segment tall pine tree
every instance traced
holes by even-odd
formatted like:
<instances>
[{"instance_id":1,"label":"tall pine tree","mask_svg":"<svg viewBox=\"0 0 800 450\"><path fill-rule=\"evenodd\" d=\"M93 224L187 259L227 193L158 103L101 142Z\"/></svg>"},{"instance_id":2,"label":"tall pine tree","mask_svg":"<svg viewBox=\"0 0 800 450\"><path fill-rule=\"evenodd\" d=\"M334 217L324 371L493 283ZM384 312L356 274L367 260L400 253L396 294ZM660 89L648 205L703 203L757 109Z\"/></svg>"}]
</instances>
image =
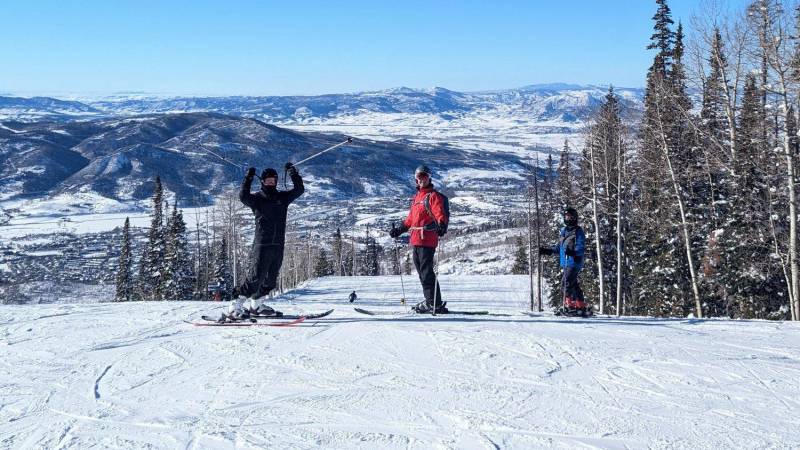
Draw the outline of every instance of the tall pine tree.
<instances>
[{"instance_id":1,"label":"tall pine tree","mask_svg":"<svg viewBox=\"0 0 800 450\"><path fill-rule=\"evenodd\" d=\"M332 275L334 274L333 264L328 258L326 250L324 248L320 248L317 254L316 260L314 266L314 277L320 277Z\"/></svg>"},{"instance_id":2,"label":"tall pine tree","mask_svg":"<svg viewBox=\"0 0 800 450\"><path fill-rule=\"evenodd\" d=\"M166 249L163 214L163 189L159 175L155 181L155 188L153 198L153 209L147 243L141 260L139 278L139 290L142 300L163 300L162 286L163 266Z\"/></svg>"},{"instance_id":3,"label":"tall pine tree","mask_svg":"<svg viewBox=\"0 0 800 450\"><path fill-rule=\"evenodd\" d=\"M762 141L764 121L761 97L755 76L748 73L745 83L740 114L737 123L736 157L731 193L727 201L732 205L726 212L724 225L717 234L720 251L716 261L704 261L704 264L717 263L719 270L717 295L720 299L717 314L737 318L770 318L786 301L784 294L786 287L783 271L775 250L770 224L770 176L766 170L778 163L769 161L772 152L766 151L766 143Z\"/></svg>"},{"instance_id":4,"label":"tall pine tree","mask_svg":"<svg viewBox=\"0 0 800 450\"><path fill-rule=\"evenodd\" d=\"M518 237L516 240L516 249L514 263L511 270L514 275L523 275L528 274L529 265L529 261L527 249L527 243L526 239L522 237Z\"/></svg>"},{"instance_id":5,"label":"tall pine tree","mask_svg":"<svg viewBox=\"0 0 800 450\"><path fill-rule=\"evenodd\" d=\"M730 88L725 85L724 72L727 68L727 61L719 28L714 28L711 52L708 59L710 70L703 87L702 97L701 124L706 140L704 145L707 149L725 147L729 147L729 126L725 110L725 90Z\"/></svg>"},{"instance_id":6,"label":"tall pine tree","mask_svg":"<svg viewBox=\"0 0 800 450\"><path fill-rule=\"evenodd\" d=\"M609 304L611 297L616 292L616 230L614 226L619 190L617 175L619 161L618 157L624 133L620 110L619 102L611 87L604 101L588 129L580 169L581 174L579 186L585 203L591 206L591 214L586 221L586 252L595 257L587 258L583 276L585 295L597 305L600 301L600 274L602 274L604 305Z\"/></svg>"},{"instance_id":7,"label":"tall pine tree","mask_svg":"<svg viewBox=\"0 0 800 450\"><path fill-rule=\"evenodd\" d=\"M575 200L575 189L569 141L565 139L559 159L558 172L557 194L559 206L573 205Z\"/></svg>"},{"instance_id":8,"label":"tall pine tree","mask_svg":"<svg viewBox=\"0 0 800 450\"><path fill-rule=\"evenodd\" d=\"M213 266L211 283L221 283L224 287L222 297L224 299L229 299L233 288L233 275L229 261L229 247L227 237L223 235L222 238L215 242L213 247Z\"/></svg>"},{"instance_id":9,"label":"tall pine tree","mask_svg":"<svg viewBox=\"0 0 800 450\"><path fill-rule=\"evenodd\" d=\"M166 300L191 300L194 275L189 250L186 226L182 213L175 204L170 217L167 223L164 274L162 281L163 285L162 291Z\"/></svg>"},{"instance_id":10,"label":"tall pine tree","mask_svg":"<svg viewBox=\"0 0 800 450\"><path fill-rule=\"evenodd\" d=\"M133 294L132 263L130 228L130 223L129 218L126 218L122 232L122 240L120 253L118 261L118 266L116 278L116 287L115 302L131 301Z\"/></svg>"}]
</instances>

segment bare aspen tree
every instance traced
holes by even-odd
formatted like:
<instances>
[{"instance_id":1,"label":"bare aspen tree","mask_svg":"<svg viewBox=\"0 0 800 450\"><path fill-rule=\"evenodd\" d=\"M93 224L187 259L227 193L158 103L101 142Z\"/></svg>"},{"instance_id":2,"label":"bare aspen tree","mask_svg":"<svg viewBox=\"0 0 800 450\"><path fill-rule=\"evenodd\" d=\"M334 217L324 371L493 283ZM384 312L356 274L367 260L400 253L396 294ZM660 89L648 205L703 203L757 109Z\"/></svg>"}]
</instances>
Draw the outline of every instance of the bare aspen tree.
<instances>
[{"instance_id":1,"label":"bare aspen tree","mask_svg":"<svg viewBox=\"0 0 800 450\"><path fill-rule=\"evenodd\" d=\"M538 250L541 245L540 239L541 233L540 227L541 229L540 205L539 200L538 177L537 172L539 168L538 152L534 169L534 192L535 212L536 234L537 262L536 268L537 280L536 286L537 290L537 312L543 312L542 295L542 290L541 283L542 279L541 268L541 256L538 251Z\"/></svg>"},{"instance_id":2,"label":"bare aspen tree","mask_svg":"<svg viewBox=\"0 0 800 450\"><path fill-rule=\"evenodd\" d=\"M688 220L686 210L683 190L679 183L678 176L672 162L670 145L665 125L668 121L664 110L670 107L664 103L671 97L671 89L662 83L658 86L660 93L654 96L655 105L656 123L658 130L658 138L671 182L674 196L680 215L680 227L683 237L687 263L690 273L690 281L694 298L697 318L703 318L702 304L698 279L695 266Z\"/></svg>"},{"instance_id":3,"label":"bare aspen tree","mask_svg":"<svg viewBox=\"0 0 800 450\"><path fill-rule=\"evenodd\" d=\"M797 313L800 308L800 274L797 257L797 212L795 155L792 148L792 138L787 125L794 120L790 115L792 114L794 101L797 96L797 86L793 61L794 39L790 30L790 21L780 2L769 0L758 0L751 5L749 11L755 33L758 37L758 49L761 54L765 72L762 76L768 80L764 87L766 93L772 94L777 100L779 108L776 112L782 121L778 130L782 135L782 151L785 163L785 187L788 192L789 228L788 249L789 271L791 278L791 292L790 299L794 304L795 315L794 320L798 320Z\"/></svg>"},{"instance_id":4,"label":"bare aspen tree","mask_svg":"<svg viewBox=\"0 0 800 450\"><path fill-rule=\"evenodd\" d=\"M616 288L616 310L617 316L621 316L623 312L622 310L623 284L623 272L625 266L623 248L623 233L622 229L623 223L622 202L623 190L624 153L623 146L624 146L622 134L620 133L617 140L617 175L616 206L616 252L617 268L616 273L617 277Z\"/></svg>"},{"instance_id":5,"label":"bare aspen tree","mask_svg":"<svg viewBox=\"0 0 800 450\"><path fill-rule=\"evenodd\" d=\"M604 314L604 305L605 301L604 286L603 256L602 249L601 226L599 219L598 209L599 209L597 194L597 187L595 159L594 149L595 147L592 143L588 143L590 172L591 172L592 215L595 232L595 245L596 249L598 273L600 314Z\"/></svg>"}]
</instances>

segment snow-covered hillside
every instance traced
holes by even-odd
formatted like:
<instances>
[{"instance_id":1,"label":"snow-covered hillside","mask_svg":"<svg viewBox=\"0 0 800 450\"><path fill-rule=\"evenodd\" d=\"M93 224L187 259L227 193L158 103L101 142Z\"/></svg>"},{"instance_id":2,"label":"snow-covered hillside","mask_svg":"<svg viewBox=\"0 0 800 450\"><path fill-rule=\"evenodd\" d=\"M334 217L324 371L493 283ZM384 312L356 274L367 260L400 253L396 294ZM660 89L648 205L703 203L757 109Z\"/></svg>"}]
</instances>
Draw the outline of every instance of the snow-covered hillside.
<instances>
[{"instance_id":1,"label":"snow-covered hillside","mask_svg":"<svg viewBox=\"0 0 800 450\"><path fill-rule=\"evenodd\" d=\"M402 312L400 278L328 278L313 281L275 301L285 311L337 309L329 318L289 328L198 328L184 322L220 306L206 303L157 303L0 306L0 399L0 448L187 448L665 448L708 449L731 448L799 448L797 428L800 328L794 323L627 318L566 319L522 314L527 304L526 277L443 276L443 294L453 308L505 312L509 316L364 316L353 312L345 297L354 288L359 294L358 306ZM418 283L407 276L405 286L408 299L420 298Z\"/></svg>"}]
</instances>

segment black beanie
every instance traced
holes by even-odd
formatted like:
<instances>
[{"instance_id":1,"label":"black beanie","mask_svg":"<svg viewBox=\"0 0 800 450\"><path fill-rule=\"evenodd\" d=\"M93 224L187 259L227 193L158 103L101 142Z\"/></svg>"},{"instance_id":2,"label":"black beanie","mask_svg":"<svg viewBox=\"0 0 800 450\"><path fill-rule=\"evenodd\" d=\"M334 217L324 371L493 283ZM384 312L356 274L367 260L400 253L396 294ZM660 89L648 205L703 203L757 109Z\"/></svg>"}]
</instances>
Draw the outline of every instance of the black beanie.
<instances>
[{"instance_id":1,"label":"black beanie","mask_svg":"<svg viewBox=\"0 0 800 450\"><path fill-rule=\"evenodd\" d=\"M263 179L268 178L278 178L278 174L276 170L272 168L266 168L262 173L260 178L263 180Z\"/></svg>"}]
</instances>

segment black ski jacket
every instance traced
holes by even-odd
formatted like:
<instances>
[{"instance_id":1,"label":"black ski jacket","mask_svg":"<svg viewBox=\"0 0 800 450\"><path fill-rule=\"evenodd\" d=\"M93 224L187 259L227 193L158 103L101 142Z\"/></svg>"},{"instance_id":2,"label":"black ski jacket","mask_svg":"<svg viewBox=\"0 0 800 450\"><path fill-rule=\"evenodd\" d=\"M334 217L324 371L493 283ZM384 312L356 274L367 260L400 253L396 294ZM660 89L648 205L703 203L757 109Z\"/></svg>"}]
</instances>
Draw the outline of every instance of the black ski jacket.
<instances>
[{"instance_id":1,"label":"black ski jacket","mask_svg":"<svg viewBox=\"0 0 800 450\"><path fill-rule=\"evenodd\" d=\"M288 205L304 193L304 187L302 179L298 173L291 177L293 188L288 191L278 191L275 187L267 188L262 185L262 190L254 194L250 192L253 179L246 177L243 181L239 197L241 202L252 209L255 215L255 230L254 245L284 245Z\"/></svg>"}]
</instances>

